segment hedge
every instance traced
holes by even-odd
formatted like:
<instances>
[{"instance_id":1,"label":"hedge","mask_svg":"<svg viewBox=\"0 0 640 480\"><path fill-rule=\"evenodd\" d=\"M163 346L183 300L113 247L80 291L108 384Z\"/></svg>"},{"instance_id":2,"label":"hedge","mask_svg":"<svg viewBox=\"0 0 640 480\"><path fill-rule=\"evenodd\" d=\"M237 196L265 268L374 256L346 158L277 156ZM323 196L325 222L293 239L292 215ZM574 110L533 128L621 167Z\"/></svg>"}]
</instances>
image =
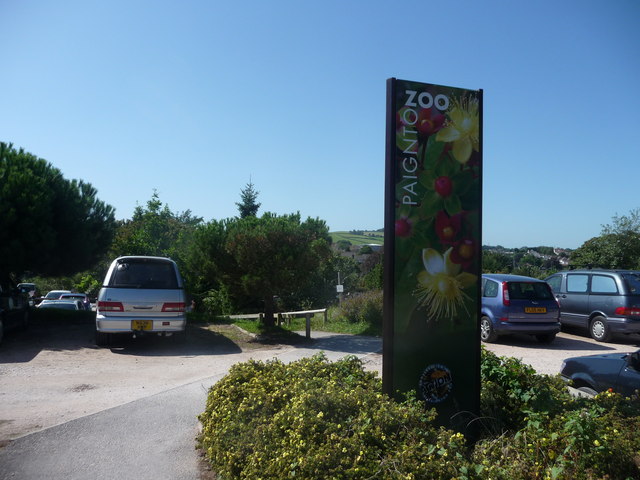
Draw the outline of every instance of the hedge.
<instances>
[{"instance_id":1,"label":"hedge","mask_svg":"<svg viewBox=\"0 0 640 480\"><path fill-rule=\"evenodd\" d=\"M640 478L640 401L608 392L591 399L571 397L559 377L539 375L518 360L498 357L483 349L482 368L481 416L474 420L482 424L482 436L473 443L462 434L435 425L435 412L411 395L403 402L396 402L381 393L381 382L377 375L364 370L360 361L353 356L331 363L321 354L288 364L275 360L266 362L252 361L235 365L209 392L206 409L199 418L204 428L197 442L220 479L326 479L553 479Z\"/></svg>"}]
</instances>

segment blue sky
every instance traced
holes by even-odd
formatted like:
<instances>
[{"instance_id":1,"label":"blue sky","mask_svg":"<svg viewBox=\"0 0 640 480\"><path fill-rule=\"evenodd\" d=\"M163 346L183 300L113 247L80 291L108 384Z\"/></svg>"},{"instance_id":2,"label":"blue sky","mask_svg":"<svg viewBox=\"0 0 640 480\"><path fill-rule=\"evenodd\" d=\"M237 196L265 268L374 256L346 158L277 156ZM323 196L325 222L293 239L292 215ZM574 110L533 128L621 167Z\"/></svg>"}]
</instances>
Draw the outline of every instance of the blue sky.
<instances>
[{"instance_id":1,"label":"blue sky","mask_svg":"<svg viewBox=\"0 0 640 480\"><path fill-rule=\"evenodd\" d=\"M386 79L392 77L484 91L484 205L483 244L513 247L547 245L574 248L600 233L601 225L640 206L635 180L640 170L640 4L637 0L575 1L343 1L166 1L122 0L96 1L0 0L0 96L0 138L51 162L68 178L84 179L98 189L98 197L116 208L116 218L130 218L136 205L144 205L155 189L173 211L189 210L207 220L236 216L241 189L251 180L259 192L261 211L300 214L325 219L332 231L383 227Z\"/></svg>"}]
</instances>

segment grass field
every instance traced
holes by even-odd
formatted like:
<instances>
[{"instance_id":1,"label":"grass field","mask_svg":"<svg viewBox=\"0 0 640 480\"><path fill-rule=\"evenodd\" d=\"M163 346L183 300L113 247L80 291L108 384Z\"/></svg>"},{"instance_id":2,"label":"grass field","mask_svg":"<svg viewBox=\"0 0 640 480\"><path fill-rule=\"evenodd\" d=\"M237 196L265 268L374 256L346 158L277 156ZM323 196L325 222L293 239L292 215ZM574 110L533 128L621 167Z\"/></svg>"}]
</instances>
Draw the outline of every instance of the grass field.
<instances>
[{"instance_id":1,"label":"grass field","mask_svg":"<svg viewBox=\"0 0 640 480\"><path fill-rule=\"evenodd\" d=\"M354 234L346 231L344 232L330 232L333 242L335 243L341 240L345 240L350 241L352 245L356 245L375 244L382 245L384 242L383 232L373 231L364 231L362 235Z\"/></svg>"}]
</instances>

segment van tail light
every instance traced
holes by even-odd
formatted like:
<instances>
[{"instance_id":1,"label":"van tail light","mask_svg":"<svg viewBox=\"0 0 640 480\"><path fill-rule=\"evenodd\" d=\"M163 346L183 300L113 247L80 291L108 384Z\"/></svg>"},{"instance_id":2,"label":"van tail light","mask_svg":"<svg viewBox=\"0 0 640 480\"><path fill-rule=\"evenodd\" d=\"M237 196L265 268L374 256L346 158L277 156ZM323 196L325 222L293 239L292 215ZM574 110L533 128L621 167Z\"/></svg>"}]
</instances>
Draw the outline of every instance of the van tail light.
<instances>
[{"instance_id":1,"label":"van tail light","mask_svg":"<svg viewBox=\"0 0 640 480\"><path fill-rule=\"evenodd\" d=\"M615 309L615 314L621 316L640 316L640 308L636 307L619 307Z\"/></svg>"},{"instance_id":2,"label":"van tail light","mask_svg":"<svg viewBox=\"0 0 640 480\"><path fill-rule=\"evenodd\" d=\"M506 306L510 306L510 301L507 282L503 282L502 285L503 305Z\"/></svg>"},{"instance_id":3,"label":"van tail light","mask_svg":"<svg viewBox=\"0 0 640 480\"><path fill-rule=\"evenodd\" d=\"M123 312L124 310L123 304L120 302L100 301L99 300L97 309L101 311L108 312Z\"/></svg>"},{"instance_id":4,"label":"van tail light","mask_svg":"<svg viewBox=\"0 0 640 480\"><path fill-rule=\"evenodd\" d=\"M185 303L183 302L177 302L173 303L164 303L162 307L162 312L184 312L185 310Z\"/></svg>"}]
</instances>

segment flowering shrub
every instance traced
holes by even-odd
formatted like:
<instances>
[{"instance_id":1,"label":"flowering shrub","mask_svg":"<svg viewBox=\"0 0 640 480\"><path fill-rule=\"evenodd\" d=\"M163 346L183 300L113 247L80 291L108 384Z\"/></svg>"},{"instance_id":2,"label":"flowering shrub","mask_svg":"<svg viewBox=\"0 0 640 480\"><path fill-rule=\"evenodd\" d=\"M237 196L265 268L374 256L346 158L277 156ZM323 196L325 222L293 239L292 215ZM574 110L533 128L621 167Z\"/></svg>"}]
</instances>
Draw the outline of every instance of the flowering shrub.
<instances>
[{"instance_id":1,"label":"flowering shrub","mask_svg":"<svg viewBox=\"0 0 640 480\"><path fill-rule=\"evenodd\" d=\"M397 479L420 478L453 478L468 462L464 459L465 441L462 435L438 427L433 424L434 413L425 409L415 398L398 404L381 394L381 382L374 374L364 371L358 358L350 357L330 364L322 354L286 365L278 361L245 363L234 366L226 377L211 388L205 412L199 417L204 427L199 441L216 472L224 478L263 479L280 479L292 477L307 479L332 478L374 478Z\"/></svg>"},{"instance_id":2,"label":"flowering shrub","mask_svg":"<svg viewBox=\"0 0 640 480\"><path fill-rule=\"evenodd\" d=\"M241 363L234 366L226 377L211 388L205 412L199 416L204 428L198 442L220 478L235 479L335 478L340 479L491 479L495 480L530 479L576 480L640 478L640 402L608 391L592 399L570 397L558 377L539 375L516 359L498 357L483 350L482 418L478 419L485 427L482 438L472 446L462 434L434 425L435 411L425 409L423 403L412 397L398 404L381 393L381 382L373 373L365 372L360 361L353 356L331 364L322 354L286 365L278 361Z\"/></svg>"}]
</instances>

